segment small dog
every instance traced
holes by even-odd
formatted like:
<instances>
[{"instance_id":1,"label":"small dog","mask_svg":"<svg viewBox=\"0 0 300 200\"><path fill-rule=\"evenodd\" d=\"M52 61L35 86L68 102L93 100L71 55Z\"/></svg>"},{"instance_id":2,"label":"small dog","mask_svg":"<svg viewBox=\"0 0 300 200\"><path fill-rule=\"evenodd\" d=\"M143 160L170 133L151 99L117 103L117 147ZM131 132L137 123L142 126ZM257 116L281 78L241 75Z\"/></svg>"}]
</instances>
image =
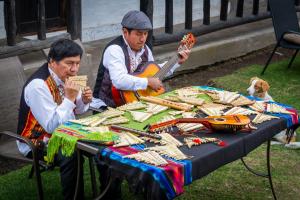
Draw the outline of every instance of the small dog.
<instances>
[{"instance_id":1,"label":"small dog","mask_svg":"<svg viewBox=\"0 0 300 200\"><path fill-rule=\"evenodd\" d=\"M272 97L268 94L268 91L270 87L268 83L268 82L265 81L257 77L252 77L250 80L250 86L247 90L250 96L255 96L260 98L264 101L266 102L269 101L274 101ZM300 142L296 142L296 131L294 134L290 143L288 145L287 142L286 130L284 130L274 136L274 140L275 139L282 144L286 144L286 147L295 149L300 148Z\"/></svg>"},{"instance_id":2,"label":"small dog","mask_svg":"<svg viewBox=\"0 0 300 200\"><path fill-rule=\"evenodd\" d=\"M256 96L263 99L265 101L274 101L272 97L268 94L268 91L270 87L268 83L268 82L265 81L257 77L254 77L250 79L250 86L247 90L250 96Z\"/></svg>"}]
</instances>

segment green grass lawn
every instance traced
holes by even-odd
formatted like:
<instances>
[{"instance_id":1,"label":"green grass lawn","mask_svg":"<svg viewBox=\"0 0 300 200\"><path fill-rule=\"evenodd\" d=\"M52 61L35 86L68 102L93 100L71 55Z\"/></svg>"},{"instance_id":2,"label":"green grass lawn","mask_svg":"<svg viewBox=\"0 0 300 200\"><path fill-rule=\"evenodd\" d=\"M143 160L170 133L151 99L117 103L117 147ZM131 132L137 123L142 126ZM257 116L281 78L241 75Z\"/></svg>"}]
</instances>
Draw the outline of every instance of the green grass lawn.
<instances>
[{"instance_id":1,"label":"green grass lawn","mask_svg":"<svg viewBox=\"0 0 300 200\"><path fill-rule=\"evenodd\" d=\"M185 187L185 193L177 199L272 199L272 195L269 186L268 179L257 177L247 171L240 161L235 161L220 168L202 179L195 181L190 185ZM298 58L294 63L291 69L287 70L286 68L288 60L270 65L263 77L259 76L263 66L256 65L244 68L230 75L214 79L216 86L228 90L235 91L239 91L245 94L251 77L258 76L268 81L271 87L269 93L276 101L290 105L300 110L300 59ZM272 146L271 151L271 163L274 185L278 199L300 199L300 151L287 149L281 146ZM36 190L35 181L27 178L30 167L26 166L21 169L11 172L0 177L0 199L36 199ZM57 168L56 170L43 173L42 175L45 197L47 199L53 199L57 200L62 199L59 177L59 172ZM265 162L266 145L264 144L249 154L245 159L252 167L261 171L266 171ZM88 166L86 161L85 166L85 179L86 197L91 200L91 190ZM128 188L126 183L124 183L123 192L124 199L134 199L137 198L128 192Z\"/></svg>"}]
</instances>

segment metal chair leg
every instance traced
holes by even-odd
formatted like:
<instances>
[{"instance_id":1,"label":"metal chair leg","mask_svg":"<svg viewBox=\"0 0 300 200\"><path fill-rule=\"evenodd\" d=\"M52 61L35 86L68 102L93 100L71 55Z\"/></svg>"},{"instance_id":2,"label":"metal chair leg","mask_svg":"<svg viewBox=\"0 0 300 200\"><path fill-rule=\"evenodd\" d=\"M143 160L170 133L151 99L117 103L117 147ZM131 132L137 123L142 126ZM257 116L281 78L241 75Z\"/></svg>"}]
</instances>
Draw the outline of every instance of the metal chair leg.
<instances>
[{"instance_id":1,"label":"metal chair leg","mask_svg":"<svg viewBox=\"0 0 300 200\"><path fill-rule=\"evenodd\" d=\"M28 177L30 180L33 176L34 170L34 166L33 164L29 173Z\"/></svg>"},{"instance_id":2,"label":"metal chair leg","mask_svg":"<svg viewBox=\"0 0 300 200\"><path fill-rule=\"evenodd\" d=\"M89 156L88 158L89 160L89 164L91 179L92 189L93 197L95 198L97 195L97 191L96 178L95 173L94 162L93 157Z\"/></svg>"},{"instance_id":3,"label":"metal chair leg","mask_svg":"<svg viewBox=\"0 0 300 200\"><path fill-rule=\"evenodd\" d=\"M296 50L292 58L289 63L287 68L289 69L291 66L299 50Z\"/></svg>"},{"instance_id":4,"label":"metal chair leg","mask_svg":"<svg viewBox=\"0 0 300 200\"><path fill-rule=\"evenodd\" d=\"M39 161L38 161L37 157L37 153L36 152L32 154L36 154L36 155L33 156L33 161L34 161L33 163L35 175L37 184L38 192L39 200L43 200L43 189L41 177L39 165Z\"/></svg>"},{"instance_id":5,"label":"metal chair leg","mask_svg":"<svg viewBox=\"0 0 300 200\"><path fill-rule=\"evenodd\" d=\"M278 47L278 44L280 43L277 43L270 56L267 61L266 65L264 67L262 73L261 71L261 75L263 75L269 64L275 52Z\"/></svg>"},{"instance_id":6,"label":"metal chair leg","mask_svg":"<svg viewBox=\"0 0 300 200\"><path fill-rule=\"evenodd\" d=\"M268 178L270 186L274 200L278 200L277 199L273 185L271 173L270 160L270 146L271 140L268 140L267 143L267 150L266 154L267 162L267 174L262 173L258 172L257 172L248 166L243 159L242 157L241 159L242 163L243 163L247 170L248 170L252 173L256 175L261 177Z\"/></svg>"},{"instance_id":7,"label":"metal chair leg","mask_svg":"<svg viewBox=\"0 0 300 200\"><path fill-rule=\"evenodd\" d=\"M77 179L76 184L74 198L74 200L78 199L77 198L79 186L80 178L82 176L81 171L83 171L79 169L81 169L81 152L78 148L77 150L77 176L76 181Z\"/></svg>"}]
</instances>

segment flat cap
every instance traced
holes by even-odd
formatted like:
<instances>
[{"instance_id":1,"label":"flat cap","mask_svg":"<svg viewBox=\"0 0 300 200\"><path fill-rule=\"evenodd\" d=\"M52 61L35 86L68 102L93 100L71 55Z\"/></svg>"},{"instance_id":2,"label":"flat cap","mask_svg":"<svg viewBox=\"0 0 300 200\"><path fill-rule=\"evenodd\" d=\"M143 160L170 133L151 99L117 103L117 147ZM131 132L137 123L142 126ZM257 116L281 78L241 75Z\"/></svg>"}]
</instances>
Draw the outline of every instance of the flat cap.
<instances>
[{"instance_id":1,"label":"flat cap","mask_svg":"<svg viewBox=\"0 0 300 200\"><path fill-rule=\"evenodd\" d=\"M121 25L126 28L132 29L143 30L152 30L152 25L150 20L146 14L141 11L136 10L132 10L125 14L125 15L122 20Z\"/></svg>"}]
</instances>

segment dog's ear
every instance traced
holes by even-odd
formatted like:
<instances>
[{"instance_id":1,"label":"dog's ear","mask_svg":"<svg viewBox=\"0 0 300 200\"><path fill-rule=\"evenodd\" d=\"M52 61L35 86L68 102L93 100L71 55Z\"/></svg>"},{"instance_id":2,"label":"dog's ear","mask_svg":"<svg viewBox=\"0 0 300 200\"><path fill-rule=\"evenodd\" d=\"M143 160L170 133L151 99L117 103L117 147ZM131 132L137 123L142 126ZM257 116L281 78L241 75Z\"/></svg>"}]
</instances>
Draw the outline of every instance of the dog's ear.
<instances>
[{"instance_id":1,"label":"dog's ear","mask_svg":"<svg viewBox=\"0 0 300 200\"><path fill-rule=\"evenodd\" d=\"M252 85L253 80L258 79L258 77L253 77L250 79L250 83L248 84Z\"/></svg>"},{"instance_id":2,"label":"dog's ear","mask_svg":"<svg viewBox=\"0 0 300 200\"><path fill-rule=\"evenodd\" d=\"M264 92L268 91L270 87L268 83L269 82L263 81L261 81L261 87Z\"/></svg>"}]
</instances>

